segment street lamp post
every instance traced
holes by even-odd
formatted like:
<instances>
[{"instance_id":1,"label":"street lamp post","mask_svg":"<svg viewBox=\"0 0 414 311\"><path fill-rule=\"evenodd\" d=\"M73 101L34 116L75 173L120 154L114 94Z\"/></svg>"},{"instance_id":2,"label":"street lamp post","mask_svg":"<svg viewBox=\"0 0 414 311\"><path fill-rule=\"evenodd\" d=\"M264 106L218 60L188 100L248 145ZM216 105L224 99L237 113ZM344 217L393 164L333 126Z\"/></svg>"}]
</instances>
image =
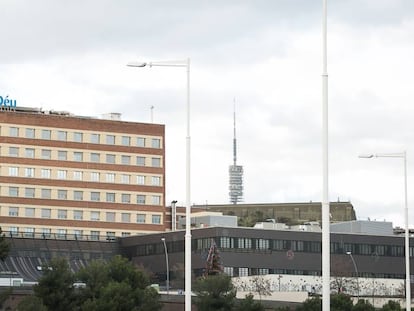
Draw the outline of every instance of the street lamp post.
<instances>
[{"instance_id":1,"label":"street lamp post","mask_svg":"<svg viewBox=\"0 0 414 311\"><path fill-rule=\"evenodd\" d=\"M191 217L190 176L191 178L190 169L190 140L191 142L190 133L190 60L188 57L186 60L172 61L148 62L150 63L140 62L131 62L127 64L127 66L134 67L143 67L147 66L151 67L155 66L168 67L182 67L186 68L187 76L187 91L186 114L186 219L185 242L185 311L191 311L191 261Z\"/></svg>"},{"instance_id":2,"label":"street lamp post","mask_svg":"<svg viewBox=\"0 0 414 311\"><path fill-rule=\"evenodd\" d=\"M359 285L359 279L357 266L351 251L347 251L346 254L349 255L353 263L356 275L357 283L357 295L359 301L359 290L360 292Z\"/></svg>"},{"instance_id":3,"label":"street lamp post","mask_svg":"<svg viewBox=\"0 0 414 311\"><path fill-rule=\"evenodd\" d=\"M405 282L406 300L406 310L411 311L411 297L410 274L410 265L409 242L409 238L408 215L408 205L407 182L407 156L406 151L399 153L374 154L367 154L358 156L361 158L403 158L404 178L404 207L405 229L405 270L406 278Z\"/></svg>"},{"instance_id":4,"label":"street lamp post","mask_svg":"<svg viewBox=\"0 0 414 311\"><path fill-rule=\"evenodd\" d=\"M165 238L161 238L162 243L163 242L165 254L166 266L166 281L167 295L169 295L169 267L168 252L166 244Z\"/></svg>"}]
</instances>

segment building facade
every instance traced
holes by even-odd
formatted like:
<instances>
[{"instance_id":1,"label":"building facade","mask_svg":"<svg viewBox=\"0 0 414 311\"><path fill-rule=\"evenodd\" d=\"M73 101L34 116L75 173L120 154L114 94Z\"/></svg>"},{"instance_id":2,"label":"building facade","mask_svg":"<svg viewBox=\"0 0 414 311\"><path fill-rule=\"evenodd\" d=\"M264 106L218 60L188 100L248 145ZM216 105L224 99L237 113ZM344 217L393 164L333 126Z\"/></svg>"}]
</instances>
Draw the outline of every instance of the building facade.
<instances>
[{"instance_id":1,"label":"building facade","mask_svg":"<svg viewBox=\"0 0 414 311\"><path fill-rule=\"evenodd\" d=\"M74 235L79 238L98 239L105 237L125 236L153 232L165 231L165 125L128 122L121 121L118 114L109 115L114 119L103 119L75 116L67 112L44 111L32 108L17 108L12 111L0 110L0 226L5 231L30 237L39 234L45 236L56 235L63 238L67 235Z\"/></svg>"},{"instance_id":2,"label":"building facade","mask_svg":"<svg viewBox=\"0 0 414 311\"><path fill-rule=\"evenodd\" d=\"M267 219L273 219L278 222L298 224L313 221L321 221L321 202L299 202L297 203L253 203L231 204L216 204L194 205L193 208L216 212L221 212L226 215L234 215L238 217L242 220L254 220L254 222L251 226L256 222L263 221ZM330 222L339 222L355 220L356 216L354 208L351 202L330 202ZM246 226L244 221L241 225Z\"/></svg>"}]
</instances>

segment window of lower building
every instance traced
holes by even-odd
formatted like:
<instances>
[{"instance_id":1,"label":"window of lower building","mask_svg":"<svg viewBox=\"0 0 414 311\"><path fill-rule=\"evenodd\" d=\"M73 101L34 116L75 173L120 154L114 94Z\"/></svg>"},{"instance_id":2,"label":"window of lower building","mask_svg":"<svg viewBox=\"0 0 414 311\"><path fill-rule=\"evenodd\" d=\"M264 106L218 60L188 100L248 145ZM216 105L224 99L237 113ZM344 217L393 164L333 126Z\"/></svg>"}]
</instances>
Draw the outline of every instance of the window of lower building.
<instances>
[{"instance_id":1,"label":"window of lower building","mask_svg":"<svg viewBox=\"0 0 414 311\"><path fill-rule=\"evenodd\" d=\"M35 196L35 188L25 188L25 197L28 198L34 198Z\"/></svg>"},{"instance_id":2,"label":"window of lower building","mask_svg":"<svg viewBox=\"0 0 414 311\"><path fill-rule=\"evenodd\" d=\"M140 223L145 223L146 221L146 215L144 214L137 214L137 221L135 222Z\"/></svg>"},{"instance_id":3,"label":"window of lower building","mask_svg":"<svg viewBox=\"0 0 414 311\"><path fill-rule=\"evenodd\" d=\"M100 231L92 231L91 230L90 235L91 240L99 240L100 235Z\"/></svg>"},{"instance_id":4,"label":"window of lower building","mask_svg":"<svg viewBox=\"0 0 414 311\"><path fill-rule=\"evenodd\" d=\"M41 211L41 217L44 218L51 218L51 209L42 208Z\"/></svg>"},{"instance_id":5,"label":"window of lower building","mask_svg":"<svg viewBox=\"0 0 414 311\"><path fill-rule=\"evenodd\" d=\"M130 165L131 161L131 157L130 156L122 155L121 158L121 163L125 165Z\"/></svg>"},{"instance_id":6,"label":"window of lower building","mask_svg":"<svg viewBox=\"0 0 414 311\"><path fill-rule=\"evenodd\" d=\"M161 148L161 140L157 138L153 138L151 141L151 147L154 148Z\"/></svg>"},{"instance_id":7,"label":"window of lower building","mask_svg":"<svg viewBox=\"0 0 414 311\"><path fill-rule=\"evenodd\" d=\"M136 159L136 165L139 166L145 166L145 157L139 156L137 156Z\"/></svg>"},{"instance_id":8,"label":"window of lower building","mask_svg":"<svg viewBox=\"0 0 414 311\"><path fill-rule=\"evenodd\" d=\"M224 273L229 276L232 277L234 276L234 268L232 267L224 267L223 270Z\"/></svg>"},{"instance_id":9,"label":"window of lower building","mask_svg":"<svg viewBox=\"0 0 414 311\"><path fill-rule=\"evenodd\" d=\"M161 215L152 215L152 223L155 224L161 224Z\"/></svg>"},{"instance_id":10,"label":"window of lower building","mask_svg":"<svg viewBox=\"0 0 414 311\"><path fill-rule=\"evenodd\" d=\"M25 228L24 229L24 237L34 237L35 231L35 229L31 227L27 227Z\"/></svg>"},{"instance_id":11,"label":"window of lower building","mask_svg":"<svg viewBox=\"0 0 414 311\"><path fill-rule=\"evenodd\" d=\"M130 175L124 174L122 174L121 177L121 183L126 184L130 184Z\"/></svg>"},{"instance_id":12,"label":"window of lower building","mask_svg":"<svg viewBox=\"0 0 414 311\"><path fill-rule=\"evenodd\" d=\"M43 159L50 160L51 158L51 150L49 149L42 149L41 152L41 158Z\"/></svg>"},{"instance_id":13,"label":"window of lower building","mask_svg":"<svg viewBox=\"0 0 414 311\"><path fill-rule=\"evenodd\" d=\"M106 173L106 182L110 183L114 183L115 181L115 173Z\"/></svg>"},{"instance_id":14,"label":"window of lower building","mask_svg":"<svg viewBox=\"0 0 414 311\"><path fill-rule=\"evenodd\" d=\"M122 136L121 139L121 144L125 146L130 146L130 144L131 138L128 136Z\"/></svg>"},{"instance_id":15,"label":"window of lower building","mask_svg":"<svg viewBox=\"0 0 414 311\"><path fill-rule=\"evenodd\" d=\"M121 216L121 221L124 222L129 223L130 221L130 213L122 213Z\"/></svg>"},{"instance_id":16,"label":"window of lower building","mask_svg":"<svg viewBox=\"0 0 414 311\"><path fill-rule=\"evenodd\" d=\"M65 161L67 160L67 151L59 150L58 153L58 160Z\"/></svg>"},{"instance_id":17,"label":"window of lower building","mask_svg":"<svg viewBox=\"0 0 414 311\"><path fill-rule=\"evenodd\" d=\"M146 203L146 199L145 195L137 195L137 204L144 204Z\"/></svg>"},{"instance_id":18,"label":"window of lower building","mask_svg":"<svg viewBox=\"0 0 414 311\"><path fill-rule=\"evenodd\" d=\"M83 200L83 191L74 191L74 200Z\"/></svg>"},{"instance_id":19,"label":"window of lower building","mask_svg":"<svg viewBox=\"0 0 414 311\"><path fill-rule=\"evenodd\" d=\"M73 160L78 162L82 162L83 160L83 152L74 152L73 155Z\"/></svg>"},{"instance_id":20,"label":"window of lower building","mask_svg":"<svg viewBox=\"0 0 414 311\"><path fill-rule=\"evenodd\" d=\"M95 182L99 182L100 180L100 173L98 172L91 172L91 181Z\"/></svg>"},{"instance_id":21,"label":"window of lower building","mask_svg":"<svg viewBox=\"0 0 414 311\"><path fill-rule=\"evenodd\" d=\"M19 188L17 187L9 187L9 196L14 197L18 197L19 195Z\"/></svg>"},{"instance_id":22,"label":"window of lower building","mask_svg":"<svg viewBox=\"0 0 414 311\"><path fill-rule=\"evenodd\" d=\"M58 219L67 219L67 210L65 210L59 209L58 212Z\"/></svg>"},{"instance_id":23,"label":"window of lower building","mask_svg":"<svg viewBox=\"0 0 414 311\"><path fill-rule=\"evenodd\" d=\"M51 178L51 169L41 169L41 177L44 178Z\"/></svg>"},{"instance_id":24,"label":"window of lower building","mask_svg":"<svg viewBox=\"0 0 414 311\"><path fill-rule=\"evenodd\" d=\"M19 215L19 208L17 207L9 207L9 216L12 217L18 217Z\"/></svg>"},{"instance_id":25,"label":"window of lower building","mask_svg":"<svg viewBox=\"0 0 414 311\"><path fill-rule=\"evenodd\" d=\"M91 211L90 216L91 220L94 221L99 221L100 219L100 212L98 211Z\"/></svg>"},{"instance_id":26,"label":"window of lower building","mask_svg":"<svg viewBox=\"0 0 414 311\"><path fill-rule=\"evenodd\" d=\"M58 131L57 134L57 140L66 141L67 139L67 132L65 131Z\"/></svg>"},{"instance_id":27,"label":"window of lower building","mask_svg":"<svg viewBox=\"0 0 414 311\"><path fill-rule=\"evenodd\" d=\"M131 203L131 195L129 194L123 194L122 193L121 198L122 203Z\"/></svg>"},{"instance_id":28,"label":"window of lower building","mask_svg":"<svg viewBox=\"0 0 414 311\"><path fill-rule=\"evenodd\" d=\"M73 174L73 179L76 180L81 181L83 178L83 172L81 171L74 171Z\"/></svg>"},{"instance_id":29,"label":"window of lower building","mask_svg":"<svg viewBox=\"0 0 414 311\"><path fill-rule=\"evenodd\" d=\"M9 156L16 157L20 156L19 155L19 148L17 147L9 147Z\"/></svg>"},{"instance_id":30,"label":"window of lower building","mask_svg":"<svg viewBox=\"0 0 414 311\"><path fill-rule=\"evenodd\" d=\"M58 199L62 200L66 200L67 198L67 190L58 190Z\"/></svg>"},{"instance_id":31,"label":"window of lower building","mask_svg":"<svg viewBox=\"0 0 414 311\"><path fill-rule=\"evenodd\" d=\"M51 130L43 129L41 132L41 138L46 140L50 140L51 138Z\"/></svg>"},{"instance_id":32,"label":"window of lower building","mask_svg":"<svg viewBox=\"0 0 414 311\"><path fill-rule=\"evenodd\" d=\"M43 228L41 229L42 237L45 238L50 238L51 236L51 229L49 228Z\"/></svg>"},{"instance_id":33,"label":"window of lower building","mask_svg":"<svg viewBox=\"0 0 414 311\"><path fill-rule=\"evenodd\" d=\"M109 222L115 222L115 212L106 212L106 221Z\"/></svg>"},{"instance_id":34,"label":"window of lower building","mask_svg":"<svg viewBox=\"0 0 414 311\"><path fill-rule=\"evenodd\" d=\"M152 196L152 204L155 205L161 205L161 197L159 196Z\"/></svg>"},{"instance_id":35,"label":"window of lower building","mask_svg":"<svg viewBox=\"0 0 414 311\"><path fill-rule=\"evenodd\" d=\"M145 138L143 137L137 137L136 145L139 147L145 147Z\"/></svg>"},{"instance_id":36,"label":"window of lower building","mask_svg":"<svg viewBox=\"0 0 414 311\"><path fill-rule=\"evenodd\" d=\"M9 231L11 236L17 236L19 233L19 228L14 226L10 227L9 226Z\"/></svg>"},{"instance_id":37,"label":"window of lower building","mask_svg":"<svg viewBox=\"0 0 414 311\"><path fill-rule=\"evenodd\" d=\"M83 133L79 132L74 132L73 135L73 141L76 142L83 142Z\"/></svg>"},{"instance_id":38,"label":"window of lower building","mask_svg":"<svg viewBox=\"0 0 414 311\"><path fill-rule=\"evenodd\" d=\"M31 178L35 177L35 169L33 168L25 168L25 177L27 177Z\"/></svg>"},{"instance_id":39,"label":"window of lower building","mask_svg":"<svg viewBox=\"0 0 414 311\"><path fill-rule=\"evenodd\" d=\"M115 155L113 154L106 154L106 163L113 164L115 164Z\"/></svg>"},{"instance_id":40,"label":"window of lower building","mask_svg":"<svg viewBox=\"0 0 414 311\"><path fill-rule=\"evenodd\" d=\"M35 156L35 149L33 148L25 148L25 157L30 158L34 158Z\"/></svg>"},{"instance_id":41,"label":"window of lower building","mask_svg":"<svg viewBox=\"0 0 414 311\"><path fill-rule=\"evenodd\" d=\"M239 272L238 276L241 277L245 276L249 276L249 269L247 268L239 268L238 271Z\"/></svg>"},{"instance_id":42,"label":"window of lower building","mask_svg":"<svg viewBox=\"0 0 414 311\"><path fill-rule=\"evenodd\" d=\"M115 193L106 193L106 202L115 202Z\"/></svg>"},{"instance_id":43,"label":"window of lower building","mask_svg":"<svg viewBox=\"0 0 414 311\"><path fill-rule=\"evenodd\" d=\"M74 220L82 220L83 218L83 211L79 210L76 210L73 212Z\"/></svg>"},{"instance_id":44,"label":"window of lower building","mask_svg":"<svg viewBox=\"0 0 414 311\"><path fill-rule=\"evenodd\" d=\"M83 230L75 229L73 232L75 238L78 239L82 239L83 235Z\"/></svg>"},{"instance_id":45,"label":"window of lower building","mask_svg":"<svg viewBox=\"0 0 414 311\"><path fill-rule=\"evenodd\" d=\"M9 130L9 136L14 137L18 137L19 135L19 128L15 127L10 127Z\"/></svg>"},{"instance_id":46,"label":"window of lower building","mask_svg":"<svg viewBox=\"0 0 414 311\"><path fill-rule=\"evenodd\" d=\"M90 200L93 201L100 201L100 192L91 192L91 195Z\"/></svg>"},{"instance_id":47,"label":"window of lower building","mask_svg":"<svg viewBox=\"0 0 414 311\"><path fill-rule=\"evenodd\" d=\"M99 144L100 142L100 134L96 134L92 133L90 135L90 142L95 144Z\"/></svg>"},{"instance_id":48,"label":"window of lower building","mask_svg":"<svg viewBox=\"0 0 414 311\"><path fill-rule=\"evenodd\" d=\"M9 176L17 177L19 175L19 171L18 167L9 167Z\"/></svg>"},{"instance_id":49,"label":"window of lower building","mask_svg":"<svg viewBox=\"0 0 414 311\"><path fill-rule=\"evenodd\" d=\"M25 138L31 138L31 139L35 138L35 129L33 128L26 128L25 131Z\"/></svg>"},{"instance_id":50,"label":"window of lower building","mask_svg":"<svg viewBox=\"0 0 414 311\"><path fill-rule=\"evenodd\" d=\"M45 188L41 189L41 198L44 199L50 199L51 197L51 189L48 189Z\"/></svg>"},{"instance_id":51,"label":"window of lower building","mask_svg":"<svg viewBox=\"0 0 414 311\"><path fill-rule=\"evenodd\" d=\"M58 170L57 173L57 178L60 179L66 179L67 177L67 171L65 170Z\"/></svg>"},{"instance_id":52,"label":"window of lower building","mask_svg":"<svg viewBox=\"0 0 414 311\"><path fill-rule=\"evenodd\" d=\"M161 159L159 158L151 158L151 163L152 167L161 167Z\"/></svg>"},{"instance_id":53,"label":"window of lower building","mask_svg":"<svg viewBox=\"0 0 414 311\"><path fill-rule=\"evenodd\" d=\"M66 239L67 229L57 229L57 238L64 239Z\"/></svg>"}]
</instances>

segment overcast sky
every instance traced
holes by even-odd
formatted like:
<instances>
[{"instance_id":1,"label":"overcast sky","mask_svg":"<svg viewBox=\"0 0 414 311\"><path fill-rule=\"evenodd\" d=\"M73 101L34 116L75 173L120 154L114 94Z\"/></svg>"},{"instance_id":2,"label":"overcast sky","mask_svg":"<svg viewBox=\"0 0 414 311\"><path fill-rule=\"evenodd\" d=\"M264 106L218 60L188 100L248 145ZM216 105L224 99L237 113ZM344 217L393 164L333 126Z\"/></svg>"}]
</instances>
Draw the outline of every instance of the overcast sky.
<instances>
[{"instance_id":1,"label":"overcast sky","mask_svg":"<svg viewBox=\"0 0 414 311\"><path fill-rule=\"evenodd\" d=\"M321 142L322 112L322 41L321 32L322 0L212 0L208 1L80 0L69 1L59 0L0 0L2 15L0 61L0 95L16 99L19 106L68 111L77 115L99 116L103 113L120 112L125 121L150 122L150 107L154 106L154 123L166 124L166 201L177 200L181 206L185 204L185 126L186 74L184 68L132 68L124 66L132 60L157 61L191 58L191 108L192 182L191 201L196 204L228 203L228 166L232 164L233 98L236 98L238 153L238 163L244 166L244 199L245 203L296 202L322 201L322 146ZM331 201L352 201L359 219L393 220L394 225L403 225L404 190L402 158L358 159L360 153L394 153L406 150L408 154L408 192L410 211L409 224L414 227L414 150L412 146L414 139L414 0L328 0L328 21L329 128L330 132L329 191Z\"/></svg>"}]
</instances>

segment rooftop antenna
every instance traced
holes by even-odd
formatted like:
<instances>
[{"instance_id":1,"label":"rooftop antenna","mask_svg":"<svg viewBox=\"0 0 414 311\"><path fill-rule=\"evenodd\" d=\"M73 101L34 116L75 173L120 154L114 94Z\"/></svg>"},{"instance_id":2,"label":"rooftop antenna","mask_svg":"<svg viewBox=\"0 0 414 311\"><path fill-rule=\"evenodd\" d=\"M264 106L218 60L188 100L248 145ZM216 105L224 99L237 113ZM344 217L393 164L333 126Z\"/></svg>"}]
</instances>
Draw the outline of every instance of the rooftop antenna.
<instances>
[{"instance_id":1,"label":"rooftop antenna","mask_svg":"<svg viewBox=\"0 0 414 311\"><path fill-rule=\"evenodd\" d=\"M154 119L153 116L154 118L153 114L154 106L151 106L150 108L151 114L150 112L151 118L151 123L154 123Z\"/></svg>"},{"instance_id":2,"label":"rooftop antenna","mask_svg":"<svg viewBox=\"0 0 414 311\"><path fill-rule=\"evenodd\" d=\"M235 98L233 98L233 121L234 129L233 146L233 164L235 167L237 160L237 147L236 130L236 111Z\"/></svg>"}]
</instances>

